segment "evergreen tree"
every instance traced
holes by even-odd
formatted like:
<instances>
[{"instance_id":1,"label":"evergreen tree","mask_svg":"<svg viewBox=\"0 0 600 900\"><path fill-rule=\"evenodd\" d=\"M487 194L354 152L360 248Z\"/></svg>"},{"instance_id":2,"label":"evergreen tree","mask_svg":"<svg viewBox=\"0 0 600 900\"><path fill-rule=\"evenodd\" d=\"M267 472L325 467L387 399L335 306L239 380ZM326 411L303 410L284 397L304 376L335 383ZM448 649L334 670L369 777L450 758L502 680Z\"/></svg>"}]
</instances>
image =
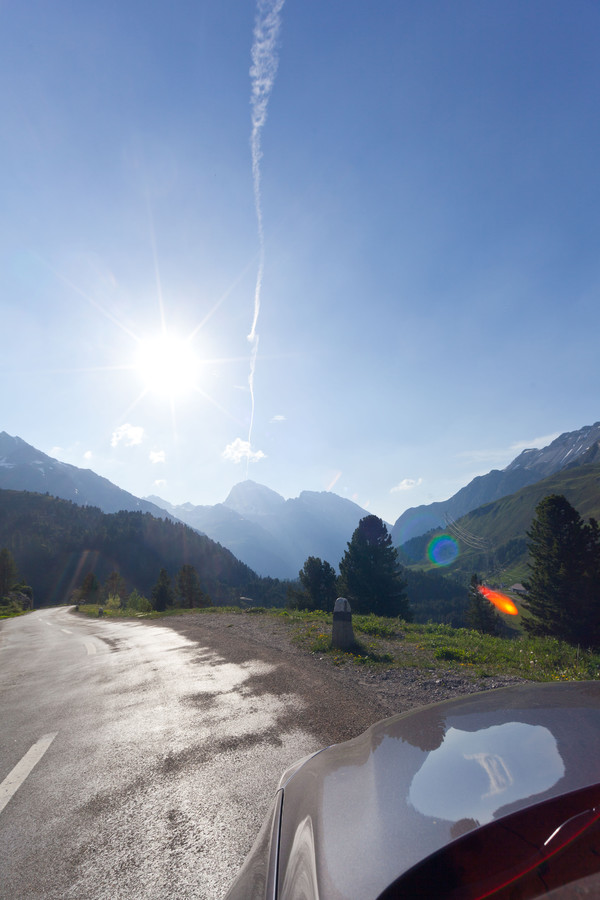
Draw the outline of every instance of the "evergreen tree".
<instances>
[{"instance_id":1,"label":"evergreen tree","mask_svg":"<svg viewBox=\"0 0 600 900\"><path fill-rule=\"evenodd\" d=\"M201 607L210 605L210 600L203 594L195 567L190 564L186 564L181 567L176 577L176 590L177 602L183 607L188 608Z\"/></svg>"},{"instance_id":2,"label":"evergreen tree","mask_svg":"<svg viewBox=\"0 0 600 900\"><path fill-rule=\"evenodd\" d=\"M6 548L0 549L0 600L8 596L10 592L17 580L17 569L16 564L11 552Z\"/></svg>"},{"instance_id":3,"label":"evergreen tree","mask_svg":"<svg viewBox=\"0 0 600 900\"><path fill-rule=\"evenodd\" d=\"M531 633L558 637L574 644L597 647L600 642L600 541L597 523L592 519L586 526L578 513L562 495L549 495L536 506L536 515L528 533L531 576L526 586L528 592L526 606L530 618L524 619L524 626Z\"/></svg>"},{"instance_id":4,"label":"evergreen tree","mask_svg":"<svg viewBox=\"0 0 600 900\"><path fill-rule=\"evenodd\" d=\"M107 602L112 599L112 603L115 608L126 606L127 590L125 580L118 571L113 570L110 574L105 583L102 591L103 601Z\"/></svg>"},{"instance_id":5,"label":"evergreen tree","mask_svg":"<svg viewBox=\"0 0 600 900\"><path fill-rule=\"evenodd\" d=\"M329 612L333 611L337 594L337 577L334 569L328 562L316 557L310 556L306 560L302 569L299 573L299 578L303 591L291 591L291 605L295 608L313 610L317 609Z\"/></svg>"},{"instance_id":6,"label":"evergreen tree","mask_svg":"<svg viewBox=\"0 0 600 900\"><path fill-rule=\"evenodd\" d=\"M399 616L407 621L411 621L412 615L405 592L406 585L402 577L396 551L392 544L392 540L384 522L376 516L370 515L360 520L340 564L340 585L341 593L348 598L354 611L392 617Z\"/></svg>"},{"instance_id":7,"label":"evergreen tree","mask_svg":"<svg viewBox=\"0 0 600 900\"><path fill-rule=\"evenodd\" d=\"M501 634L503 629L503 624L490 602L482 595L478 589L481 582L477 574L472 574L469 590L469 595L470 601L465 616L467 627L479 631L483 633L497 636Z\"/></svg>"},{"instance_id":8,"label":"evergreen tree","mask_svg":"<svg viewBox=\"0 0 600 900\"><path fill-rule=\"evenodd\" d=\"M91 603L95 603L98 598L100 587L98 580L93 572L89 571L86 575L82 583L80 590L80 594L81 600Z\"/></svg>"},{"instance_id":9,"label":"evergreen tree","mask_svg":"<svg viewBox=\"0 0 600 900\"><path fill-rule=\"evenodd\" d=\"M173 599L173 592L170 578L165 568L161 568L157 582L152 591L151 599L154 610L159 611L165 611L168 606L172 605Z\"/></svg>"}]
</instances>

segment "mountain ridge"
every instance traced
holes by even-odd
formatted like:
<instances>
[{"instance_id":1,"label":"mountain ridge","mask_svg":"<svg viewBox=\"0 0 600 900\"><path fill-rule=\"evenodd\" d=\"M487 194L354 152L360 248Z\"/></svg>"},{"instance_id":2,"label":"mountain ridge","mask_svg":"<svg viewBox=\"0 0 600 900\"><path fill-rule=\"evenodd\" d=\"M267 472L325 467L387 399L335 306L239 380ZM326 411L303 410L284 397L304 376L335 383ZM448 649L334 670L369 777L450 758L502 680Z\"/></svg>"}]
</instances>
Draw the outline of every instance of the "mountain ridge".
<instances>
[{"instance_id":1,"label":"mountain ridge","mask_svg":"<svg viewBox=\"0 0 600 900\"><path fill-rule=\"evenodd\" d=\"M541 449L533 448L525 449L502 470L493 469L485 475L476 477L446 501L438 501L405 510L393 525L391 532L394 545L399 546L427 532L444 526L447 521L457 519L483 505L510 495L559 471L567 466L576 464L589 453L600 453L600 450L593 450L600 443L600 421L573 432L565 432Z\"/></svg>"},{"instance_id":2,"label":"mountain ridge","mask_svg":"<svg viewBox=\"0 0 600 900\"><path fill-rule=\"evenodd\" d=\"M61 499L70 500L80 506L96 506L105 513L115 513L120 511L147 512L159 518L166 518L165 510L118 487L110 481L89 469L84 469L58 460L44 453L18 437L9 435L3 431L0 435L0 488L7 490L24 490L44 494L48 493Z\"/></svg>"},{"instance_id":3,"label":"mountain ridge","mask_svg":"<svg viewBox=\"0 0 600 900\"><path fill-rule=\"evenodd\" d=\"M478 507L446 526L443 530L456 538L460 552L455 562L448 566L449 571L466 575L475 572L497 580L504 580L503 572L513 570L513 579L522 580L527 575L527 533L534 517L537 504L546 496L553 494L563 494L584 520L591 518L600 519L600 460L567 466L507 496ZM401 549L400 553L407 563L419 566L427 563L426 552L427 543L436 535L432 533L414 538Z\"/></svg>"},{"instance_id":4,"label":"mountain ridge","mask_svg":"<svg viewBox=\"0 0 600 900\"><path fill-rule=\"evenodd\" d=\"M175 505L156 496L137 498L90 470L60 462L16 437L0 432L0 488L50 494L83 506L95 506L105 513L124 511L141 512L183 523L220 544L260 576L294 580L309 556L316 556L337 567L358 523L369 512L352 501L328 491L302 491L298 497L286 499L270 488L247 479L233 486L224 502L209 506L187 503ZM389 529L396 547L427 533L447 526L485 505L509 496L560 471L600 461L600 421L573 432L565 432L541 450L530 448L524 450L502 470L494 470L477 477L447 500L407 510Z\"/></svg>"},{"instance_id":5,"label":"mountain ridge","mask_svg":"<svg viewBox=\"0 0 600 900\"><path fill-rule=\"evenodd\" d=\"M213 506L173 505L152 494L148 499L167 510L175 517L219 542L260 575L282 578L296 578L308 556L317 556L337 566L361 518L369 514L362 507L331 492L302 491L297 498L285 499L271 489L250 480L236 484L224 502Z\"/></svg>"}]
</instances>

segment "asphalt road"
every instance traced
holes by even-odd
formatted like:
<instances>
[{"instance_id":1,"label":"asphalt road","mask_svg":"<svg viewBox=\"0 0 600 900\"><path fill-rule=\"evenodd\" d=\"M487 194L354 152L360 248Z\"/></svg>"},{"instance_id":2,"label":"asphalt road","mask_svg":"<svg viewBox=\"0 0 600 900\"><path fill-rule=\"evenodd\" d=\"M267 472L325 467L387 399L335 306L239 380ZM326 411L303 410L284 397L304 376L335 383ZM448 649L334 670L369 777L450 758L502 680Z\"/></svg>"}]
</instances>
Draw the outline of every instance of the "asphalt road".
<instances>
[{"instance_id":1,"label":"asphalt road","mask_svg":"<svg viewBox=\"0 0 600 900\"><path fill-rule=\"evenodd\" d=\"M0 897L4 900L67 900L200 898L206 900L222 897L250 847L282 771L295 759L321 747L319 736L299 726L306 703L298 693L269 690L274 663L250 659L235 662L169 628L130 621L87 620L64 609L51 609L0 622Z\"/></svg>"}]
</instances>

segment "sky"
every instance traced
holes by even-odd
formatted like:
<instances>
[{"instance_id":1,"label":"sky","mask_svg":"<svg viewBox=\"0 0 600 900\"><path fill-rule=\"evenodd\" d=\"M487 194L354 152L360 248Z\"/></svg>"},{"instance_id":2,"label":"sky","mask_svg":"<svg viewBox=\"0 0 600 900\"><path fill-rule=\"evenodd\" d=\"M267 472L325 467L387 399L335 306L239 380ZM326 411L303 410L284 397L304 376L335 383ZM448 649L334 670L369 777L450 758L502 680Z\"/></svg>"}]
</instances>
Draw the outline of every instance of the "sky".
<instances>
[{"instance_id":1,"label":"sky","mask_svg":"<svg viewBox=\"0 0 600 900\"><path fill-rule=\"evenodd\" d=\"M248 477L287 497L331 489L392 524L406 508L448 498L477 475L506 466L520 451L600 420L600 53L600 5L594 0L452 0L357 2L353 0L96 0L0 0L0 428L64 462L91 469L139 497L157 495L173 503L214 504L224 501L233 486Z\"/></svg>"}]
</instances>

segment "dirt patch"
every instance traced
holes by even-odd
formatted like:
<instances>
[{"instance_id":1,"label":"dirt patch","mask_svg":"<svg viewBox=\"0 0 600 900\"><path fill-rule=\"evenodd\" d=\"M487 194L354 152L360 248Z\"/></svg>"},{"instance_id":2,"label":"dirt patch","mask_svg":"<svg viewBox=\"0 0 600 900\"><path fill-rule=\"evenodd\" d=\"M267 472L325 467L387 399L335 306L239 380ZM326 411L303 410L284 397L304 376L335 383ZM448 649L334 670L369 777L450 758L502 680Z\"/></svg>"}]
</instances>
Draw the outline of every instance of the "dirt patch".
<instances>
[{"instance_id":1,"label":"dirt patch","mask_svg":"<svg viewBox=\"0 0 600 900\"><path fill-rule=\"evenodd\" d=\"M293 644L291 623L266 615L203 613L161 618L156 625L173 629L201 647L208 648L230 662L241 664L256 659L274 666L272 672L251 677L245 685L248 696L270 694L300 697L302 702L290 709L290 721L314 734L323 745L340 742L355 736L380 719L415 708L461 695L523 682L520 678L508 676L466 677L440 669L366 667L355 665L334 666L330 657L312 653Z\"/></svg>"}]
</instances>

